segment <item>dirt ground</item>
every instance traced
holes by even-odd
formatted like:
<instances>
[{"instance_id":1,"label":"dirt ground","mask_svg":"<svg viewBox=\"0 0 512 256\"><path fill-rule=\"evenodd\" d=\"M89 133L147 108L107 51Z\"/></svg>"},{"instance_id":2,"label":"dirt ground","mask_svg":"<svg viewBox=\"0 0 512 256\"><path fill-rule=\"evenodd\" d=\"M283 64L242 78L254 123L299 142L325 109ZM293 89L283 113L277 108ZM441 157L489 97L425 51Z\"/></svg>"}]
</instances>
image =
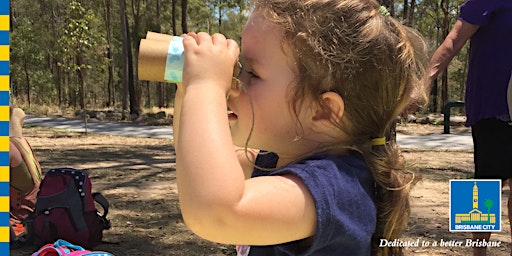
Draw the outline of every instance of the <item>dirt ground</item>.
<instances>
[{"instance_id":1,"label":"dirt ground","mask_svg":"<svg viewBox=\"0 0 512 256\"><path fill-rule=\"evenodd\" d=\"M93 184L93 191L100 191L110 201L110 210L108 216L112 223L112 228L104 232L104 243L94 249L107 251L119 256L128 255L195 255L208 256L235 255L233 246L212 243L199 238L187 230L180 215L175 178L175 158L171 140L100 135L90 134L86 136L82 134L49 128L27 127L24 132L39 158L44 171L58 167L88 168ZM406 255L471 255L471 248L461 247L421 246L425 241L429 243L454 240L463 241L470 237L470 233L449 233L448 186L449 179L470 178L473 172L472 151L466 150L434 150L408 149L403 152L413 171L422 176L422 180L416 186L411 195L412 212L407 231L402 240L407 241L420 241L420 246L405 248ZM492 240L502 241L501 247L488 249L488 255L509 255L511 250L510 245L510 228L508 218L505 210L502 216L502 231L493 235ZM398 125L397 132L404 134L417 134L442 133L442 126L420 125ZM38 248L26 247L10 252L14 256L29 255ZM505 187L502 200L502 208L506 210L509 188ZM467 128L457 127L451 129L452 134L467 131Z\"/></svg>"}]
</instances>

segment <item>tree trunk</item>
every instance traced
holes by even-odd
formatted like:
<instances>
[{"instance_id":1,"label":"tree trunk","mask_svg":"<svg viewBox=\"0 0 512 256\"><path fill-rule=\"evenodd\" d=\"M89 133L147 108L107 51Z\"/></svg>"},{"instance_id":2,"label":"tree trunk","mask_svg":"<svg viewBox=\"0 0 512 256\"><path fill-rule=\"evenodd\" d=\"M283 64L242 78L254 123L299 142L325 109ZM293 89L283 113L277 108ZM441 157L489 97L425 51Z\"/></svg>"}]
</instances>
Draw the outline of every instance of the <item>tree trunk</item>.
<instances>
[{"instance_id":1,"label":"tree trunk","mask_svg":"<svg viewBox=\"0 0 512 256\"><path fill-rule=\"evenodd\" d=\"M82 116L84 123L85 134L86 136L88 132L87 121L89 117L87 113L85 98L86 100L86 84L85 80L86 76L86 71L84 65L83 57L78 55L77 54L75 58L76 60L76 64L78 67L77 71L76 69L78 79L80 84L80 104L82 112Z\"/></svg>"},{"instance_id":2,"label":"tree trunk","mask_svg":"<svg viewBox=\"0 0 512 256\"><path fill-rule=\"evenodd\" d=\"M446 68L442 75L442 81L441 100L441 108L444 108L448 100L448 71Z\"/></svg>"},{"instance_id":3,"label":"tree trunk","mask_svg":"<svg viewBox=\"0 0 512 256\"><path fill-rule=\"evenodd\" d=\"M403 16L404 22L406 25L410 25L408 18L409 16L409 0L403 0Z\"/></svg>"},{"instance_id":4,"label":"tree trunk","mask_svg":"<svg viewBox=\"0 0 512 256\"><path fill-rule=\"evenodd\" d=\"M182 32L184 33L188 33L187 18L187 12L188 0L182 0L181 3L182 15L181 20L182 18Z\"/></svg>"},{"instance_id":5,"label":"tree trunk","mask_svg":"<svg viewBox=\"0 0 512 256\"><path fill-rule=\"evenodd\" d=\"M28 64L25 58L24 63L24 70L26 82L26 84L27 101L29 108L31 104L30 92L31 90L29 71L28 68Z\"/></svg>"},{"instance_id":6,"label":"tree trunk","mask_svg":"<svg viewBox=\"0 0 512 256\"><path fill-rule=\"evenodd\" d=\"M129 105L130 111L130 115L134 115L138 116L140 114L139 111L139 105L137 100L137 96L134 79L133 58L132 48L130 47L131 43L131 40L129 36L129 30L127 17L125 17L127 37L127 65L128 85L129 95L130 107Z\"/></svg>"},{"instance_id":7,"label":"tree trunk","mask_svg":"<svg viewBox=\"0 0 512 256\"><path fill-rule=\"evenodd\" d=\"M56 84L58 100L58 106L61 107L62 105L62 96L63 98L62 90L62 86L61 81L62 81L61 77L62 75L61 68L58 64L58 62L55 58L54 63L56 75L56 77L54 80Z\"/></svg>"},{"instance_id":8,"label":"tree trunk","mask_svg":"<svg viewBox=\"0 0 512 256\"><path fill-rule=\"evenodd\" d=\"M222 0L219 0L218 3L218 33L222 33Z\"/></svg>"},{"instance_id":9,"label":"tree trunk","mask_svg":"<svg viewBox=\"0 0 512 256\"><path fill-rule=\"evenodd\" d=\"M434 79L430 92L430 101L429 112L433 113L437 113L438 109L438 78L437 78L435 79Z\"/></svg>"},{"instance_id":10,"label":"tree trunk","mask_svg":"<svg viewBox=\"0 0 512 256\"><path fill-rule=\"evenodd\" d=\"M414 16L416 5L416 0L412 0L410 4L410 7L407 19L409 21L408 23L412 26L413 23L414 25Z\"/></svg>"},{"instance_id":11,"label":"tree trunk","mask_svg":"<svg viewBox=\"0 0 512 256\"><path fill-rule=\"evenodd\" d=\"M145 82L146 88L147 99L146 100L145 105L147 108L151 108L151 90L150 86L151 86L149 81L147 81Z\"/></svg>"},{"instance_id":12,"label":"tree trunk","mask_svg":"<svg viewBox=\"0 0 512 256\"><path fill-rule=\"evenodd\" d=\"M129 45L135 44L128 49L128 59L129 67L128 65L129 72L128 74L130 78L129 82L130 108L130 115L135 116L140 115L141 111L140 103L142 100L142 88L139 84L138 80L135 79L134 76L136 72L133 64L134 60L133 49L138 49L138 44L140 41L139 35L141 15L141 0L131 0L132 11L133 21L133 29L130 34L130 28L128 22L128 18L126 18L126 24L128 35L132 34L133 35L128 37Z\"/></svg>"},{"instance_id":13,"label":"tree trunk","mask_svg":"<svg viewBox=\"0 0 512 256\"><path fill-rule=\"evenodd\" d=\"M465 97L465 90L466 86L467 76L463 76L463 79L460 88L459 94L459 98L457 99L464 99ZM469 51L470 50L466 51L464 58L464 65L463 74L467 74L467 70L469 65Z\"/></svg>"},{"instance_id":14,"label":"tree trunk","mask_svg":"<svg viewBox=\"0 0 512 256\"><path fill-rule=\"evenodd\" d=\"M84 65L83 57L78 55L76 55L75 60L76 60L76 64L78 67L77 71L77 75L80 87L80 105L81 109L85 111L86 107L85 101L86 97L86 83L85 81L86 73Z\"/></svg>"},{"instance_id":15,"label":"tree trunk","mask_svg":"<svg viewBox=\"0 0 512 256\"><path fill-rule=\"evenodd\" d=\"M126 16L127 18L126 11L126 7L125 0L120 0L120 12L122 36L122 48L123 52L122 57L123 75L122 77L123 85L122 110L122 120L127 120L126 113L128 110L128 91L129 85L128 76L129 78L128 71L129 73L128 64L129 66L128 58L128 54L130 46L128 38L128 32L127 23Z\"/></svg>"},{"instance_id":16,"label":"tree trunk","mask_svg":"<svg viewBox=\"0 0 512 256\"><path fill-rule=\"evenodd\" d=\"M111 0L104 0L104 11L105 19L104 17L106 31L107 49L107 58L109 62L107 66L108 70L107 98L106 103L106 107L115 106L116 103L115 98L114 73L115 75L113 54L111 49L112 45L111 24Z\"/></svg>"},{"instance_id":17,"label":"tree trunk","mask_svg":"<svg viewBox=\"0 0 512 256\"><path fill-rule=\"evenodd\" d=\"M171 20L172 18L172 31L173 35L177 35L177 31L176 16L176 10L177 0L172 0L172 5L171 9L172 15Z\"/></svg>"},{"instance_id":18,"label":"tree trunk","mask_svg":"<svg viewBox=\"0 0 512 256\"><path fill-rule=\"evenodd\" d=\"M164 101L164 96L163 91L164 86L162 85L165 83L158 82L156 86L158 107L163 109ZM156 0L157 14L157 24L159 24L159 32L163 33L162 28L161 18L160 11L160 0ZM176 1L172 0L172 10L171 8L172 14L172 21L173 35L176 35L175 17L175 13ZM149 95L150 95L150 91L148 88L148 95ZM148 97L148 100L150 100L149 96Z\"/></svg>"},{"instance_id":19,"label":"tree trunk","mask_svg":"<svg viewBox=\"0 0 512 256\"><path fill-rule=\"evenodd\" d=\"M441 0L441 9L443 13L442 36L443 39L447 37L447 36L450 31L450 21L449 4L449 0ZM442 76L441 95L441 109L446 104L448 97L448 67L446 67L443 72Z\"/></svg>"}]
</instances>

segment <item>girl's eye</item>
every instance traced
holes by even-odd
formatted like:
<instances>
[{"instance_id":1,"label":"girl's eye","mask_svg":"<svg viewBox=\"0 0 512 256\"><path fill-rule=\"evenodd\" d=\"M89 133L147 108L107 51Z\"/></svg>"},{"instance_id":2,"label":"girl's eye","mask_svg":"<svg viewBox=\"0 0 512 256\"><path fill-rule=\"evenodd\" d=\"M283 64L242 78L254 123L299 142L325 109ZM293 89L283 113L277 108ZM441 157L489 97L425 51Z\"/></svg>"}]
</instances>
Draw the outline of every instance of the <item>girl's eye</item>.
<instances>
[{"instance_id":1,"label":"girl's eye","mask_svg":"<svg viewBox=\"0 0 512 256\"><path fill-rule=\"evenodd\" d=\"M239 76L243 75L242 74L242 73L248 75L249 78L258 77L256 73L254 71L247 67L243 65L241 65L241 71Z\"/></svg>"},{"instance_id":2,"label":"girl's eye","mask_svg":"<svg viewBox=\"0 0 512 256\"><path fill-rule=\"evenodd\" d=\"M242 71L245 72L250 78L254 77L258 77L257 76L253 71L247 70Z\"/></svg>"},{"instance_id":3,"label":"girl's eye","mask_svg":"<svg viewBox=\"0 0 512 256\"><path fill-rule=\"evenodd\" d=\"M243 75L241 74L245 74L249 76L249 78L256 77L258 77L256 73L249 67L246 65L244 65L243 61L238 61L237 64L237 73L238 73L236 77L239 78Z\"/></svg>"},{"instance_id":4,"label":"girl's eye","mask_svg":"<svg viewBox=\"0 0 512 256\"><path fill-rule=\"evenodd\" d=\"M251 69L250 65L244 65L242 61L241 63L240 60L237 64L237 74L236 78L238 85L237 83L238 88L242 88L241 89L250 87L254 82L254 79L256 79L260 77Z\"/></svg>"}]
</instances>

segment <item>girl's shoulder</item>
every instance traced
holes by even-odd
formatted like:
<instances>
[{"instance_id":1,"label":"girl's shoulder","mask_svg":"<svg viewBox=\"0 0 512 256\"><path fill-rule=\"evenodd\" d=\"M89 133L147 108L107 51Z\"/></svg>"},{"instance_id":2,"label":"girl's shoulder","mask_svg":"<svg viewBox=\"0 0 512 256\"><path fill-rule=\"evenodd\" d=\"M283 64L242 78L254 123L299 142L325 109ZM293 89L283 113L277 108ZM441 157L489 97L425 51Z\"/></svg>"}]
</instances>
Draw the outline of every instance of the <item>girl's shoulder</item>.
<instances>
[{"instance_id":1,"label":"girl's shoulder","mask_svg":"<svg viewBox=\"0 0 512 256\"><path fill-rule=\"evenodd\" d=\"M313 155L281 168L271 171L263 171L256 168L253 173L253 177L263 176L292 175L299 177L313 195L317 190L321 191L326 188L330 188L329 193L335 197L340 194L353 194L353 196L360 196L371 198L374 191L374 180L371 172L362 155L358 153L339 156L335 155L323 154ZM278 157L272 153L266 153L257 157L256 165L260 167L270 168L275 167ZM265 163L270 164L274 163L274 165L261 166L257 164Z\"/></svg>"},{"instance_id":2,"label":"girl's shoulder","mask_svg":"<svg viewBox=\"0 0 512 256\"><path fill-rule=\"evenodd\" d=\"M376 221L376 210L373 198L374 181L367 165L361 155L357 154L338 156L323 154L308 157L275 171L269 172L258 171L260 175L295 175L301 179L309 191L315 203L317 218L317 228L313 244L302 255L369 255L370 243ZM295 242L276 246L278 251L294 251L301 248ZM260 161L265 160L269 163L276 159L275 155L263 155Z\"/></svg>"}]
</instances>

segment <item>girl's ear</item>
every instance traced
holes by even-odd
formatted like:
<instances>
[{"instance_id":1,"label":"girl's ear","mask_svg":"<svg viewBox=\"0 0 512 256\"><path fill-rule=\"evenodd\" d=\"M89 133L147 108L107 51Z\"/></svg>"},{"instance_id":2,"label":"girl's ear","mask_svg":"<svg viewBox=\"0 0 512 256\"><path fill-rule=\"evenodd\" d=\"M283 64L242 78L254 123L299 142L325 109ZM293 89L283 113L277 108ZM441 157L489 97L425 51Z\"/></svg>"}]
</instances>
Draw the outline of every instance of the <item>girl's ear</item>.
<instances>
[{"instance_id":1,"label":"girl's ear","mask_svg":"<svg viewBox=\"0 0 512 256\"><path fill-rule=\"evenodd\" d=\"M317 109L315 113L312 118L316 132L324 132L324 129L332 130L332 128L335 123L339 123L344 113L344 101L340 95L334 92L326 92L321 95L321 105Z\"/></svg>"}]
</instances>

